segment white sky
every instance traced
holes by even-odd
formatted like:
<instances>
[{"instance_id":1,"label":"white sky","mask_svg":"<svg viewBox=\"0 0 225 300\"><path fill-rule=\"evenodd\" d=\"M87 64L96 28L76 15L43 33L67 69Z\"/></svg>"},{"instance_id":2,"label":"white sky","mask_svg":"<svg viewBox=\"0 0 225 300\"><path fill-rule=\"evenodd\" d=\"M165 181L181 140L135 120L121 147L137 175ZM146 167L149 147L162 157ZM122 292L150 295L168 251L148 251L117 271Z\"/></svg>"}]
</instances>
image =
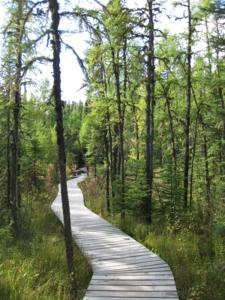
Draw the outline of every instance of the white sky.
<instances>
[{"instance_id":1,"label":"white sky","mask_svg":"<svg viewBox=\"0 0 225 300\"><path fill-rule=\"evenodd\" d=\"M63 50L61 54L61 63L62 85L62 96L63 100L69 101L85 101L85 89L78 91L81 87L83 83L83 75L81 70L73 54L68 50ZM87 48L88 34L86 33L78 33L80 34L75 34L65 40L72 45L80 56L80 57L84 57L84 53ZM167 28L174 33L178 33L183 32L186 28L186 22L179 22L179 21L175 23L164 16L165 17L161 17L161 29ZM48 67L44 67L42 74L35 74L35 82L41 82L41 80L47 78L51 78L51 65ZM131 7L144 6L147 0L127 0L127 6ZM84 7L93 7L94 0L77 0L75 1L70 1L74 4L79 4ZM5 13L4 6L2 3L3 0L0 0L0 26L4 25L5 19ZM172 5L175 0L166 0L167 14L171 15L171 11L178 14L180 13L179 9L176 13ZM62 5L69 1L66 0L59 0ZM107 0L102 0L102 3L107 3ZM0 35L0 44L2 44L2 38ZM72 26L70 22L68 22L68 26Z\"/></svg>"}]
</instances>

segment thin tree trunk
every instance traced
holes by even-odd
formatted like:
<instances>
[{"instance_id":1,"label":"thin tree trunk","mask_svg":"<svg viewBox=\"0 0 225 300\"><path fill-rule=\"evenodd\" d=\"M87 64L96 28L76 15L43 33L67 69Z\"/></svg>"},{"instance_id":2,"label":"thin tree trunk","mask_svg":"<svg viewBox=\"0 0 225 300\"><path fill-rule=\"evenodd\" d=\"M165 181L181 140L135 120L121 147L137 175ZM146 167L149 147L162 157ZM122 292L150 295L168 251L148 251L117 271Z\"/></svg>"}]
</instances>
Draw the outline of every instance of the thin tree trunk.
<instances>
[{"instance_id":1,"label":"thin tree trunk","mask_svg":"<svg viewBox=\"0 0 225 300\"><path fill-rule=\"evenodd\" d=\"M178 192L177 190L178 186L177 173L177 157L176 153L175 134L173 120L171 109L170 100L168 93L168 91L163 84L161 84L162 86L166 102L166 104L169 120L169 124L171 136L172 152L172 163L171 182L171 193L172 205L171 209L172 213L172 219L173 221L175 216L176 210L176 205Z\"/></svg>"},{"instance_id":2,"label":"thin tree trunk","mask_svg":"<svg viewBox=\"0 0 225 300\"><path fill-rule=\"evenodd\" d=\"M209 207L210 211L211 209L211 195L210 197L211 192L209 171L208 156L208 150L207 139L205 133L203 133L203 145L204 151L205 167L205 171L206 187L206 196ZM203 132L205 130L204 126L203 128ZM211 215L211 210L210 213Z\"/></svg>"},{"instance_id":3,"label":"thin tree trunk","mask_svg":"<svg viewBox=\"0 0 225 300\"><path fill-rule=\"evenodd\" d=\"M135 120L135 131L136 147L136 160L139 160L140 159L140 155L139 144L140 143L139 140L140 142L139 133L139 128L138 123L136 117Z\"/></svg>"},{"instance_id":4,"label":"thin tree trunk","mask_svg":"<svg viewBox=\"0 0 225 300\"><path fill-rule=\"evenodd\" d=\"M154 130L154 114L155 92L155 79L154 44L154 31L153 8L153 0L148 0L148 12L149 16L148 33L148 43L147 64L146 95L146 182L147 186L146 207L146 214L147 220L150 224L152 221L152 199L153 177L153 152Z\"/></svg>"},{"instance_id":5,"label":"thin tree trunk","mask_svg":"<svg viewBox=\"0 0 225 300\"><path fill-rule=\"evenodd\" d=\"M113 131L113 136L112 136L114 140L113 153L113 169L114 179L116 179L116 177L120 175L120 170L119 165L120 167L119 160L119 149L118 145L119 143L118 139L119 133L118 124L117 122L114 126Z\"/></svg>"},{"instance_id":6,"label":"thin tree trunk","mask_svg":"<svg viewBox=\"0 0 225 300\"><path fill-rule=\"evenodd\" d=\"M198 127L197 129L198 122L198 118L197 116L196 120L194 136L192 152L191 168L190 179L190 192L189 197L190 209L192 208L193 202L193 185L194 169L194 163L196 151L197 139Z\"/></svg>"},{"instance_id":7,"label":"thin tree trunk","mask_svg":"<svg viewBox=\"0 0 225 300\"><path fill-rule=\"evenodd\" d=\"M20 137L19 130L20 124L21 96L21 83L22 61L22 36L21 21L23 14L23 1L18 1L16 2L18 10L17 12L16 29L16 64L15 81L15 85L14 87L15 91L13 97L14 97L13 116L12 140L11 145L11 174L10 181L11 179L10 188L10 201L12 217L14 231L17 233L19 229L18 218L19 194L19 143Z\"/></svg>"},{"instance_id":8,"label":"thin tree trunk","mask_svg":"<svg viewBox=\"0 0 225 300\"><path fill-rule=\"evenodd\" d=\"M10 152L10 136L11 138L10 129L10 111L8 107L7 116L7 205L9 209L11 207L10 203L10 199L11 183L11 176L10 163L11 159Z\"/></svg>"},{"instance_id":9,"label":"thin tree trunk","mask_svg":"<svg viewBox=\"0 0 225 300\"><path fill-rule=\"evenodd\" d=\"M191 110L191 74L192 46L192 22L191 7L190 0L187 0L188 6L188 40L187 61L187 107L186 114L185 135L185 145L184 166L184 185L183 200L183 204L184 208L187 208L188 204L188 196L189 178L189 174L190 152L189 148L190 144L190 126L191 122L190 118Z\"/></svg>"},{"instance_id":10,"label":"thin tree trunk","mask_svg":"<svg viewBox=\"0 0 225 300\"><path fill-rule=\"evenodd\" d=\"M22 203L21 194L21 162L20 164L21 158L21 150L20 139L19 137L18 144L18 156L17 173L17 206L19 210L21 207L21 201ZM20 131L20 123L19 125L19 133Z\"/></svg>"},{"instance_id":11,"label":"thin tree trunk","mask_svg":"<svg viewBox=\"0 0 225 300\"><path fill-rule=\"evenodd\" d=\"M133 102L132 107L132 109L134 118L135 128L135 146L136 156L136 160L139 160L140 158L139 141L140 143L139 132L139 128L137 114L135 105Z\"/></svg>"},{"instance_id":12,"label":"thin tree trunk","mask_svg":"<svg viewBox=\"0 0 225 300\"><path fill-rule=\"evenodd\" d=\"M209 73L212 74L212 57L210 44L209 33L209 29L207 16L205 16L205 20L203 21L205 21L206 35L207 51L207 55L209 67Z\"/></svg>"},{"instance_id":13,"label":"thin tree trunk","mask_svg":"<svg viewBox=\"0 0 225 300\"><path fill-rule=\"evenodd\" d=\"M125 176L124 155L124 147L123 126L124 122L123 117L124 117L123 112L121 99L120 82L120 76L118 63L116 63L115 54L114 50L112 48L112 56L113 68L115 79L115 86L117 102L117 106L119 122L118 121L119 141L119 153L120 163L119 167L120 173L120 181L121 187L120 191L121 205L121 219L124 220L125 218Z\"/></svg>"},{"instance_id":14,"label":"thin tree trunk","mask_svg":"<svg viewBox=\"0 0 225 300\"><path fill-rule=\"evenodd\" d=\"M97 178L97 164L96 159L95 157L94 164L94 177Z\"/></svg>"},{"instance_id":15,"label":"thin tree trunk","mask_svg":"<svg viewBox=\"0 0 225 300\"><path fill-rule=\"evenodd\" d=\"M11 174L10 195L10 200L12 217L13 225L15 232L18 232L19 228L18 227L18 151L19 129L19 125L20 105L20 101L19 97L18 92L16 92L14 108L13 109L13 130L12 134L11 151L12 156L11 157Z\"/></svg>"},{"instance_id":16,"label":"thin tree trunk","mask_svg":"<svg viewBox=\"0 0 225 300\"><path fill-rule=\"evenodd\" d=\"M104 141L105 139L105 148L106 164L106 204L107 212L110 213L110 168L109 151L109 144L107 134L107 130L105 130Z\"/></svg>"},{"instance_id":17,"label":"thin tree trunk","mask_svg":"<svg viewBox=\"0 0 225 300\"><path fill-rule=\"evenodd\" d=\"M61 46L60 43L59 24L60 20L58 0L49 0L49 7L51 12L52 20L51 31L52 29L52 38L53 60L53 74L54 78L53 93L55 103L56 123L57 142L58 148L58 158L60 174L61 192L63 213L64 225L64 232L67 262L70 279L71 289L71 298L77 296L76 287L74 264L73 251L73 246L71 226L70 215L70 211L68 195L66 176L66 160L64 139L63 116L62 108L61 91L61 84L60 61L60 50Z\"/></svg>"},{"instance_id":18,"label":"thin tree trunk","mask_svg":"<svg viewBox=\"0 0 225 300\"><path fill-rule=\"evenodd\" d=\"M169 123L171 135L172 150L173 164L174 175L176 175L177 165L176 147L175 138L175 134L173 120L170 103L170 101L169 97L168 92L163 84L161 84L162 88L163 88L164 96L166 101L166 105L169 119Z\"/></svg>"},{"instance_id":19,"label":"thin tree trunk","mask_svg":"<svg viewBox=\"0 0 225 300\"><path fill-rule=\"evenodd\" d=\"M110 159L111 151L110 146L111 148L110 142L110 138L111 138L109 133L110 121L110 115L108 106L107 104L107 109L103 127L104 126L105 126L104 133L105 150L106 162L106 208L108 213L110 214L111 209L110 204ZM103 59L101 56L101 79L104 84L104 90L103 95L104 99L107 99L108 90L106 73L104 64Z\"/></svg>"},{"instance_id":20,"label":"thin tree trunk","mask_svg":"<svg viewBox=\"0 0 225 300\"><path fill-rule=\"evenodd\" d=\"M223 93L223 88L220 86L219 85L218 91L221 104L221 107L224 111L225 109L225 103ZM221 72L219 64L219 49L216 49L216 61L217 73L218 79L221 79ZM223 118L223 133L222 131L223 140L225 140L225 121ZM218 23L216 20L216 29L218 37L219 37L219 32ZM223 158L224 160L225 156L225 150L222 150ZM222 144L223 146L223 143Z\"/></svg>"},{"instance_id":21,"label":"thin tree trunk","mask_svg":"<svg viewBox=\"0 0 225 300\"><path fill-rule=\"evenodd\" d=\"M126 108L127 92L128 73L127 66L127 39L125 36L124 40L123 55L123 62L124 72L123 89L123 99L124 97L122 108L122 118L123 126L124 128L125 112Z\"/></svg>"},{"instance_id":22,"label":"thin tree trunk","mask_svg":"<svg viewBox=\"0 0 225 300\"><path fill-rule=\"evenodd\" d=\"M221 169L223 174L225 173L224 169L225 163L224 165L225 155L225 149L223 141L225 141L225 121L223 117L223 123L221 135L221 159L222 167ZM225 110L225 104L224 100L223 91L222 87L218 87L218 92L221 104L221 107L224 112ZM221 79L220 68L218 64L217 65L217 73L218 79Z\"/></svg>"},{"instance_id":23,"label":"thin tree trunk","mask_svg":"<svg viewBox=\"0 0 225 300\"><path fill-rule=\"evenodd\" d=\"M110 114L108 110L107 112L107 124L108 124L107 128L108 132L109 148L109 152L110 166L110 176L111 190L111 194L113 198L114 196L114 188L113 183L115 179L114 173L113 162L113 150L112 139L112 135L110 121Z\"/></svg>"}]
</instances>

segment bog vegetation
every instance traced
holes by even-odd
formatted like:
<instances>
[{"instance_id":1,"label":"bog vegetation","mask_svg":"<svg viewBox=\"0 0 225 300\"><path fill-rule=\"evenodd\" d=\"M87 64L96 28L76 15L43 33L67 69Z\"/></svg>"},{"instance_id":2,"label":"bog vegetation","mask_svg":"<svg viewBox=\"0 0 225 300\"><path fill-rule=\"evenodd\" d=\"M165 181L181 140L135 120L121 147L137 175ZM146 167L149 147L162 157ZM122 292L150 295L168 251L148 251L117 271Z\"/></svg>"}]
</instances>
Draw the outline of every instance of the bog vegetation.
<instances>
[{"instance_id":1,"label":"bog vegetation","mask_svg":"<svg viewBox=\"0 0 225 300\"><path fill-rule=\"evenodd\" d=\"M65 220L70 224L66 208L65 167L69 178L77 168L87 165L90 177L82 186L87 205L163 257L171 266L175 276L180 299L201 300L223 300L225 296L225 97L224 93L225 73L224 63L225 49L224 15L225 5L223 0L173 1L174 13L167 12L167 5L160 0L148 0L137 8L131 8L129 1L116 0L102 1L93 0L94 8L76 6L72 3L65 9L55 0L15 0L7 2L7 20L2 33L4 40L1 56L0 97L0 299L68 299L75 296L71 291L76 287L75 297L81 298L91 276L91 271L86 260L74 245L75 276L73 270L73 262L70 230L63 231L50 210L50 204L56 193L58 181L64 188ZM63 47L72 52L85 75L84 84L87 91L86 103L68 103L61 100L60 51ZM60 21L68 18L76 30L89 32L89 46L82 61L75 49L64 40L64 34L70 33L72 40L74 31L59 29ZM39 79L39 92L31 93L34 74L43 62L53 68L53 90L49 79ZM177 26L186 24L184 32L175 34L161 25L169 13ZM65 237L66 252L64 249L63 233ZM72 75L76 81L76 72Z\"/></svg>"}]
</instances>

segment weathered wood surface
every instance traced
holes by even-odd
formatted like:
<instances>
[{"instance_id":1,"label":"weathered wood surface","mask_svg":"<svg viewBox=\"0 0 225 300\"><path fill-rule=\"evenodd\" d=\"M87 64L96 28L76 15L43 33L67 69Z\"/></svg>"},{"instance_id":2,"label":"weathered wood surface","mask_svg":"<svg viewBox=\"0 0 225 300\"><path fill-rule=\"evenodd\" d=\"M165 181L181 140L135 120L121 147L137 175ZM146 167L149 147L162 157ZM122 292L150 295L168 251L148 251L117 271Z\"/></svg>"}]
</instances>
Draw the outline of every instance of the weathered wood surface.
<instances>
[{"instance_id":1,"label":"weathered wood surface","mask_svg":"<svg viewBox=\"0 0 225 300\"><path fill-rule=\"evenodd\" d=\"M130 299L132 300L139 299L143 300L148 299L162 300L160 299L178 300L177 290L172 272L166 262L138 242L91 211L84 206L83 195L77 184L85 178L85 174L68 181L68 187L71 217L71 222L73 237L80 248L88 258L91 264L93 272L92 278L84 298L86 300L106 300ZM52 209L59 219L63 222L63 218L61 202L60 191L52 205Z\"/></svg>"}]
</instances>

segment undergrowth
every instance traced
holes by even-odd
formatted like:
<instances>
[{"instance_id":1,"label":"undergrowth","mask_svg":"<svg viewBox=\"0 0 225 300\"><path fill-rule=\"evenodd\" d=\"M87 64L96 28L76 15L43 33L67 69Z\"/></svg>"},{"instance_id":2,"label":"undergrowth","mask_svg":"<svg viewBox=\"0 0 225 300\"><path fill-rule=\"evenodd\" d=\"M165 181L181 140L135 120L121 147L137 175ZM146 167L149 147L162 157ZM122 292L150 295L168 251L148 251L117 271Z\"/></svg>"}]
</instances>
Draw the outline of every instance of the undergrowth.
<instances>
[{"instance_id":1,"label":"undergrowth","mask_svg":"<svg viewBox=\"0 0 225 300\"><path fill-rule=\"evenodd\" d=\"M64 243L63 230L62 226L50 209L50 204L55 196L42 193L37 195L28 195L24 201L22 211L22 228L19 236L15 239L12 237L10 227L6 227L0 228L0 299L3 300L58 300L65 300L70 299L69 292L69 284ZM86 259L74 244L75 267L76 271L77 285L79 289L78 294L78 299L82 299L91 276L91 269Z\"/></svg>"},{"instance_id":2,"label":"undergrowth","mask_svg":"<svg viewBox=\"0 0 225 300\"><path fill-rule=\"evenodd\" d=\"M172 224L168 222L157 222L150 225L145 224L141 219L128 214L126 216L126 221L122 225L119 214L115 214L110 216L106 213L105 204L104 188L100 179L96 178L88 178L85 182L81 183L81 187L84 193L85 202L88 207L128 233L131 236L162 257L170 266L173 272L175 278L180 300L225 300L225 241L224 236L220 234L215 230L209 233L209 227L205 224L200 229L193 225L199 223L200 225L203 219L195 219L185 223L179 220Z\"/></svg>"}]
</instances>

